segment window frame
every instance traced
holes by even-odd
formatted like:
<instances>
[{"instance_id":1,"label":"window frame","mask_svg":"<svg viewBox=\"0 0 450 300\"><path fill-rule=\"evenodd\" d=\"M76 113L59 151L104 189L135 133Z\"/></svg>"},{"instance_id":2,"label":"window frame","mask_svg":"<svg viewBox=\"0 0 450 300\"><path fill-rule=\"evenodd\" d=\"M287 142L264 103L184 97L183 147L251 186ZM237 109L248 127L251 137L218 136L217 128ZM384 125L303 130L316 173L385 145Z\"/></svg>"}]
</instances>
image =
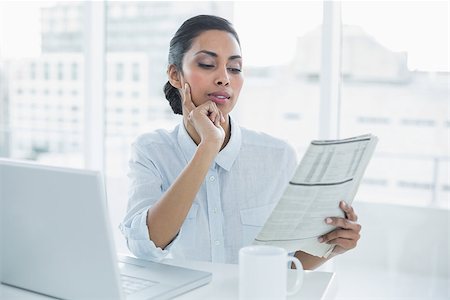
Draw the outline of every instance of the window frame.
<instances>
[{"instance_id":1,"label":"window frame","mask_svg":"<svg viewBox=\"0 0 450 300\"><path fill-rule=\"evenodd\" d=\"M106 121L106 101L105 97L106 79L105 73L106 67L106 49L105 45L106 33L105 27L106 27L105 1L85 1L84 6L85 12L84 16L85 20L84 24L84 56L85 64L84 73L84 105L85 107L84 112L85 116L84 121L84 151L83 156L85 164L85 168L102 171L105 175L105 159L106 151L105 147L106 131L105 127Z\"/></svg>"}]
</instances>

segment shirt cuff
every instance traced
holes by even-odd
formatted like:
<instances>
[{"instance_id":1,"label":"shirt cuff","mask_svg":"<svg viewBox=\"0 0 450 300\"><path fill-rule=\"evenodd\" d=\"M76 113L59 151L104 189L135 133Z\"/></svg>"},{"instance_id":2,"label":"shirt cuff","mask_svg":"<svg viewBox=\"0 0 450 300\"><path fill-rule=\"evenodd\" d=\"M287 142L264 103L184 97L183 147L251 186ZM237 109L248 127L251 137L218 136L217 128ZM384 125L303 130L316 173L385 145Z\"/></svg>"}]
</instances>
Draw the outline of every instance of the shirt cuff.
<instances>
[{"instance_id":1,"label":"shirt cuff","mask_svg":"<svg viewBox=\"0 0 450 300\"><path fill-rule=\"evenodd\" d=\"M147 215L148 209L146 209L140 213L136 214L132 220L130 226L126 226L124 223L120 224L120 228L127 240L127 245L129 249L137 258L141 258L153 261L160 261L166 257L170 252L171 249L178 239L178 234L163 250L161 247L157 247L154 242L150 239L148 231L147 222Z\"/></svg>"}]
</instances>

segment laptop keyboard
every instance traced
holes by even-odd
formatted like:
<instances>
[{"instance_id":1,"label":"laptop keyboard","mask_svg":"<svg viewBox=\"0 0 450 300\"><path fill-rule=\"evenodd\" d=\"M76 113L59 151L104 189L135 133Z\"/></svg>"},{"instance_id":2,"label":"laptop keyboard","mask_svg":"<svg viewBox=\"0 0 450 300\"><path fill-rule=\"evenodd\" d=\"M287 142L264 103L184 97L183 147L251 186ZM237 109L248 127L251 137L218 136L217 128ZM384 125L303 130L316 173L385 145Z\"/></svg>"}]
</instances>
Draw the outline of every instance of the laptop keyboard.
<instances>
[{"instance_id":1,"label":"laptop keyboard","mask_svg":"<svg viewBox=\"0 0 450 300\"><path fill-rule=\"evenodd\" d=\"M122 274L120 274L120 279L121 277L123 291L124 291L126 295L128 295L149 287L156 285L159 282L156 282L140 278L138 278Z\"/></svg>"}]
</instances>

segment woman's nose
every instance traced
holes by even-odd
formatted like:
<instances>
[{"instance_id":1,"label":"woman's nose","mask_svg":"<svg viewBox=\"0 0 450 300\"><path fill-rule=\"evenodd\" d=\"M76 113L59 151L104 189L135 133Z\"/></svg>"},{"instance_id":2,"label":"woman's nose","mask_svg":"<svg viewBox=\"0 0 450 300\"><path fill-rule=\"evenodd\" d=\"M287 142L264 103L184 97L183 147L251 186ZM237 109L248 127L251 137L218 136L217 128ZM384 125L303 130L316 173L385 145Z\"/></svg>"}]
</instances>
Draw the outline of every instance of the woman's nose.
<instances>
[{"instance_id":1,"label":"woman's nose","mask_svg":"<svg viewBox=\"0 0 450 300\"><path fill-rule=\"evenodd\" d=\"M228 86L230 82L229 79L227 71L226 67L224 71L219 71L218 73L215 81L216 85L223 86Z\"/></svg>"}]
</instances>

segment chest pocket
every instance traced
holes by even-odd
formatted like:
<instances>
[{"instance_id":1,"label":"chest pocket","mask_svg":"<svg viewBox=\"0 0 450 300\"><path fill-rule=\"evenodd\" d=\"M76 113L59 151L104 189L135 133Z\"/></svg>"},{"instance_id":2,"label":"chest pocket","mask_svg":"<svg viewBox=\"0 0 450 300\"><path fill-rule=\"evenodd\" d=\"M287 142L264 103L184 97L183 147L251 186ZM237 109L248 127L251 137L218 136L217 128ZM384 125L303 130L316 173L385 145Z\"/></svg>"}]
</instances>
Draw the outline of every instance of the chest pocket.
<instances>
[{"instance_id":1,"label":"chest pocket","mask_svg":"<svg viewBox=\"0 0 450 300\"><path fill-rule=\"evenodd\" d=\"M181 228L180 237L180 242L183 246L187 248L192 247L195 245L196 237L197 216L199 208L199 206L197 203L193 203L191 207Z\"/></svg>"},{"instance_id":2,"label":"chest pocket","mask_svg":"<svg viewBox=\"0 0 450 300\"><path fill-rule=\"evenodd\" d=\"M242 230L243 246L250 245L260 231L276 205L276 203L270 204L258 207L240 210L240 215L242 226Z\"/></svg>"}]
</instances>

